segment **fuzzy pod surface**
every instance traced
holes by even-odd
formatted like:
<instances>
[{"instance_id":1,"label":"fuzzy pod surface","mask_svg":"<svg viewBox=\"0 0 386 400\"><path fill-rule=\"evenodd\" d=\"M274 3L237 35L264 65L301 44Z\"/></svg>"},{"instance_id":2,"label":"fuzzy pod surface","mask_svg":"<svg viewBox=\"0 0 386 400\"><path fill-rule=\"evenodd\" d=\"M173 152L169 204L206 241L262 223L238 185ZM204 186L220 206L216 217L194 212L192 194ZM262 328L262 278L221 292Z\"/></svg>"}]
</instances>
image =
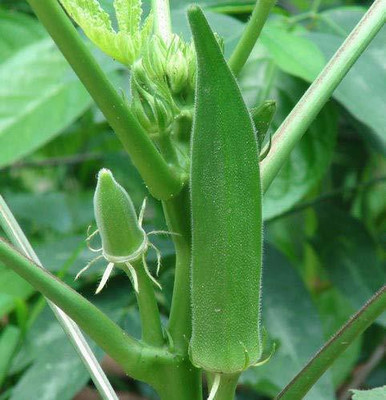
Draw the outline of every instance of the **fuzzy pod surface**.
<instances>
[{"instance_id":1,"label":"fuzzy pod surface","mask_svg":"<svg viewBox=\"0 0 386 400\"><path fill-rule=\"evenodd\" d=\"M192 141L191 186L192 218L192 238L193 242L191 288L192 296L193 331L190 346L190 354L193 364L211 372L234 374L257 362L261 355L260 312L262 233L261 193L258 146L252 120L235 79L224 59L222 52L200 8L192 5L188 13L196 50L198 70L196 92L196 105Z\"/></svg>"},{"instance_id":2,"label":"fuzzy pod surface","mask_svg":"<svg viewBox=\"0 0 386 400\"><path fill-rule=\"evenodd\" d=\"M102 242L103 251L105 255L116 257L126 257L132 254L139 249L145 238L145 234L138 222L138 219L132 201L125 189L116 181L111 172L107 169L102 169L98 175L98 180L96 190L94 196L94 209L96 222Z\"/></svg>"}]
</instances>

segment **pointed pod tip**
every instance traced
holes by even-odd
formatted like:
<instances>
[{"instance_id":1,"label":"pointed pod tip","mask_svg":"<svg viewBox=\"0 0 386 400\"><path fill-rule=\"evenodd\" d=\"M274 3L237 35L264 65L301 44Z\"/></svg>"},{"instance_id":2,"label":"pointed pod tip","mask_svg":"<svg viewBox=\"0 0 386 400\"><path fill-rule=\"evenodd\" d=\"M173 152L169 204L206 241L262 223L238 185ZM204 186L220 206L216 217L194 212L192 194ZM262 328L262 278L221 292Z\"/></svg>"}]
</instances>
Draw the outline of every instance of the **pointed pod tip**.
<instances>
[{"instance_id":1,"label":"pointed pod tip","mask_svg":"<svg viewBox=\"0 0 386 400\"><path fill-rule=\"evenodd\" d=\"M196 4L191 4L188 8L187 12L189 21L191 24L194 23L195 19L198 17L203 16L203 12L200 6Z\"/></svg>"},{"instance_id":2,"label":"pointed pod tip","mask_svg":"<svg viewBox=\"0 0 386 400\"><path fill-rule=\"evenodd\" d=\"M108 169L106 168L102 168L98 173L98 180L108 177L109 178L113 178L112 172Z\"/></svg>"},{"instance_id":3,"label":"pointed pod tip","mask_svg":"<svg viewBox=\"0 0 386 400\"><path fill-rule=\"evenodd\" d=\"M98 185L97 186L103 185L104 187L108 186L109 187L118 185L112 173L109 169L103 168L99 171L97 178Z\"/></svg>"}]
</instances>

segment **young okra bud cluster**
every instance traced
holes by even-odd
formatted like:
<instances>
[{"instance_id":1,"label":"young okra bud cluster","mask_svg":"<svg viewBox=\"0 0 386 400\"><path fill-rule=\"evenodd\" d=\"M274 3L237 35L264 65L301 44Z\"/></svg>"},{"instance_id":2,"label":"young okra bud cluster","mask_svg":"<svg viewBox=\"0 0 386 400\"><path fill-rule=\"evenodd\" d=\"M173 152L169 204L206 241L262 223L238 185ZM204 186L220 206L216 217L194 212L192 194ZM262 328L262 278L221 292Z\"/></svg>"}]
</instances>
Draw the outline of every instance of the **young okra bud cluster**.
<instances>
[{"instance_id":1,"label":"young okra bud cluster","mask_svg":"<svg viewBox=\"0 0 386 400\"><path fill-rule=\"evenodd\" d=\"M154 35L145 48L140 59L132 66L131 87L133 102L133 109L142 125L150 134L156 135L168 131L172 134L173 124L181 114L186 115L187 110L192 110L194 101L194 92L196 68L195 63L195 54L193 46L184 42L179 36L173 35L169 43L165 43L160 37Z\"/></svg>"}]
</instances>

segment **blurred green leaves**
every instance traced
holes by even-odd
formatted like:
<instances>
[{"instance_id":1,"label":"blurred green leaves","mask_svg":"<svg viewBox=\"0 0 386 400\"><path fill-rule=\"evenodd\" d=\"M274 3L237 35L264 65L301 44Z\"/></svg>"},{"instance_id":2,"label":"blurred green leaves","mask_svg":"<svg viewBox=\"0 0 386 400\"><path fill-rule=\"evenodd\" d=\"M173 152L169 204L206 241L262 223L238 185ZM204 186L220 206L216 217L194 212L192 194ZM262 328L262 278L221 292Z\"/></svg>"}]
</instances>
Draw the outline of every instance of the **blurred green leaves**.
<instances>
[{"instance_id":1,"label":"blurred green leaves","mask_svg":"<svg viewBox=\"0 0 386 400\"><path fill-rule=\"evenodd\" d=\"M385 398L386 394L386 386L385 386L370 390L353 390L353 400L382 400Z\"/></svg>"},{"instance_id":2,"label":"blurred green leaves","mask_svg":"<svg viewBox=\"0 0 386 400\"><path fill-rule=\"evenodd\" d=\"M346 213L327 204L316 207L318 219L318 228L313 242L317 253L320 258L324 268L328 271L331 280L347 299L355 310L359 308L382 286L386 279L385 271L382 267L376 243L361 223ZM377 321L386 327L386 316L384 313Z\"/></svg>"},{"instance_id":3,"label":"blurred green leaves","mask_svg":"<svg viewBox=\"0 0 386 400\"><path fill-rule=\"evenodd\" d=\"M277 349L269 363L260 367L247 370L242 377L242 383L253 387L268 396L275 396L279 391L308 360L322 345L324 341L321 324L316 310L302 281L283 255L271 246L265 246L263 281L263 324L277 345ZM334 399L333 389L330 375L326 374L305 398L309 400L315 400Z\"/></svg>"},{"instance_id":4,"label":"blurred green leaves","mask_svg":"<svg viewBox=\"0 0 386 400\"><path fill-rule=\"evenodd\" d=\"M32 152L60 133L86 111L91 106L92 102L88 94L53 43L42 31L42 27L29 17L12 13L1 12L0 17L1 34L0 42L0 168L16 161ZM111 72L117 68L110 59L99 56L104 68ZM18 27L21 21L23 28Z\"/></svg>"}]
</instances>

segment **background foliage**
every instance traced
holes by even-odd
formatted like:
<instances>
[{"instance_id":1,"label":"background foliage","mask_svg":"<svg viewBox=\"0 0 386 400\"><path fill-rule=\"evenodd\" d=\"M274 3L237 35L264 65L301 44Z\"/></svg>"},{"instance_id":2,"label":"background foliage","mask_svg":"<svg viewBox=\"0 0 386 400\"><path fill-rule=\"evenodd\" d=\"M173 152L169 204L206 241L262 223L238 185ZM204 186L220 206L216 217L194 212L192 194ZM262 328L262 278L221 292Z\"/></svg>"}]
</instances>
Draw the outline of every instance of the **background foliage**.
<instances>
[{"instance_id":1,"label":"background foliage","mask_svg":"<svg viewBox=\"0 0 386 400\"><path fill-rule=\"evenodd\" d=\"M386 153L384 71L386 29L384 28L347 76L312 125L267 193L264 200L265 231L264 302L264 323L278 346L271 362L258 370L249 370L243 375L239 392L239 400L272 398L335 330L385 282L386 173L384 157ZM0 0L0 180L1 192L28 236L45 266L92 300L133 335L138 335L139 320L131 287L122 274L117 274L100 296L91 296L104 265L93 268L74 284L73 277L92 256L85 246L86 228L93 223L92 196L97 171L102 167L110 168L130 193L138 208L148 192L102 115L24 1ZM363 14L370 1L323 0L319 1L292 0L279 1L240 78L240 85L250 108L267 99L276 99L278 107L272 129L277 128L330 57ZM0 264L0 400L11 399L71 400L79 392L77 399L94 398L84 388L90 384L87 374L44 301L27 283ZM386 370L386 361L371 362L385 347L384 331L386 320L384 315L335 364L308 395L307 399L347 399L351 383L364 389L380 386ZM252 9L253 1L204 0L197 2L205 7L210 21L216 32L225 38L225 53L230 54ZM164 288L158 299L165 314L169 310L173 278L173 246L167 239L157 238L157 245L164 255L161 279ZM128 380L107 360L106 369L115 387L122 393L154 398L148 387ZM119 90L129 97L128 76L121 66L94 50L99 62ZM191 1L171 0L174 32L190 37L184 10ZM165 229L161 206L153 200L144 219L148 228ZM23 339L10 349L9 345L20 331ZM112 10L112 0L100 0L106 10ZM356 392L354 399L379 398L363 396L362 392ZM370 364L372 368L360 374Z\"/></svg>"}]
</instances>

